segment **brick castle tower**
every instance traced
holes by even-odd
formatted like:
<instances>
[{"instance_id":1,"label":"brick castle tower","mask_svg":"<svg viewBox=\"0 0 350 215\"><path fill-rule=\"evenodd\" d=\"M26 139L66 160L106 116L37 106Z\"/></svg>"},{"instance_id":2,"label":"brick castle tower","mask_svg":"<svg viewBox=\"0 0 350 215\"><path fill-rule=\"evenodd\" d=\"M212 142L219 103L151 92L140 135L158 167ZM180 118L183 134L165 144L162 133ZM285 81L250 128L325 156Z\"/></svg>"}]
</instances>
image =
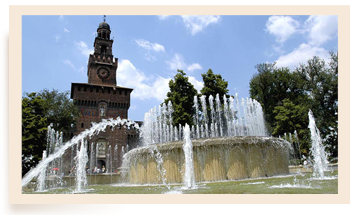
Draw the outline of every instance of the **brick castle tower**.
<instances>
[{"instance_id":1,"label":"brick castle tower","mask_svg":"<svg viewBox=\"0 0 350 215\"><path fill-rule=\"evenodd\" d=\"M90 128L93 122L99 123L104 119L114 118L128 119L128 110L130 106L130 95L134 89L117 86L117 78L118 58L114 58L112 51L113 39L110 38L111 32L109 24L105 20L100 23L97 29L97 35L94 41L94 53L90 54L87 69L88 83L71 83L71 98L80 111L81 116L77 119L73 134L74 136L85 130ZM114 172L121 165L122 159L122 154L135 147L136 147L138 138L138 131L132 128L130 129L122 127L109 128L88 140L88 148L89 160L88 167L96 167L101 169L104 166ZM70 157L71 162L70 167L74 166L73 158L77 149L72 149ZM67 166L64 173L67 174Z\"/></svg>"}]
</instances>

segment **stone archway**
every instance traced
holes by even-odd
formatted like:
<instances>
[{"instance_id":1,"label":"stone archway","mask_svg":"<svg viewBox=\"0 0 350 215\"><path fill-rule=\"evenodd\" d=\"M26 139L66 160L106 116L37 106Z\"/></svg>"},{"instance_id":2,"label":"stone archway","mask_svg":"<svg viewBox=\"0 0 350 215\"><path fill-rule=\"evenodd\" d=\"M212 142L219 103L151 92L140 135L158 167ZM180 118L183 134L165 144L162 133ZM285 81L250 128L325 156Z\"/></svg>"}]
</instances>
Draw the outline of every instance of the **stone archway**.
<instances>
[{"instance_id":1,"label":"stone archway","mask_svg":"<svg viewBox=\"0 0 350 215\"><path fill-rule=\"evenodd\" d=\"M102 166L106 166L106 164L104 160L97 160L97 168L102 169Z\"/></svg>"}]
</instances>

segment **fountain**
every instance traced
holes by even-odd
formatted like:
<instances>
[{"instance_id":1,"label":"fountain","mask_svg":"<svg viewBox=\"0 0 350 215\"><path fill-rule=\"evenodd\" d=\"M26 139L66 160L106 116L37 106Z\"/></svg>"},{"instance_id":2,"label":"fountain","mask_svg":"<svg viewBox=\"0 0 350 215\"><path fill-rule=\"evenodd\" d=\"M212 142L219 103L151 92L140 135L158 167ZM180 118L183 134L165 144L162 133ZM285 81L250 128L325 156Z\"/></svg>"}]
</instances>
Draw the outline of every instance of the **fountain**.
<instances>
[{"instance_id":1,"label":"fountain","mask_svg":"<svg viewBox=\"0 0 350 215\"><path fill-rule=\"evenodd\" d=\"M184 130L184 141L183 148L185 159L185 171L183 179L185 186L186 189L194 188L195 186L194 170L193 163L193 148L192 143L190 137L190 129L188 124L186 124Z\"/></svg>"},{"instance_id":2,"label":"fountain","mask_svg":"<svg viewBox=\"0 0 350 215\"><path fill-rule=\"evenodd\" d=\"M109 120L104 119L99 123L93 123L90 129L87 129L67 142L56 148L55 152L51 154L44 159L39 162L37 166L29 171L22 179L22 187L25 187L32 180L51 165L51 163L57 159L60 159L67 149L71 148L73 146L77 146L79 142L81 142L88 137L98 134L100 132L105 130L107 126L115 127L116 125L121 126L123 125L128 127L133 126L138 130L138 124L130 120L124 119L120 119L119 117L116 119L107 119Z\"/></svg>"},{"instance_id":3,"label":"fountain","mask_svg":"<svg viewBox=\"0 0 350 215\"><path fill-rule=\"evenodd\" d=\"M310 149L313 160L313 176L315 177L324 178L324 172L328 170L328 165L327 154L325 150L325 146L322 144L322 140L318 129L316 126L315 120L313 114L311 110L310 109L308 114L309 118L309 128L311 133L312 147L311 149Z\"/></svg>"},{"instance_id":4,"label":"fountain","mask_svg":"<svg viewBox=\"0 0 350 215\"><path fill-rule=\"evenodd\" d=\"M197 96L194 100L194 107L196 111L194 118L194 124L191 129L187 124L184 129L181 125L177 127L167 127L175 130L174 132L163 130L170 124L169 113L169 105L163 104L157 111L156 107L145 114L144 123L141 132L143 146L132 150L125 154L123 161L123 166L129 169L128 181L133 184L152 184L163 183L159 178L165 177L168 183L182 183L187 187L194 187L194 182L244 179L288 174L289 152L291 146L289 142L278 138L268 137L264 123L261 105L255 100L249 98L240 100L231 98L227 101L226 96L222 107L218 94L214 103L214 97L210 95L209 100L210 114L206 112L206 97L200 98L202 110L199 109ZM159 153L162 155L162 171L158 167L157 159L154 155ZM189 153L187 144L191 144L193 150ZM179 137L169 137L170 134L177 134ZM183 136L184 141L168 141L171 140L181 140ZM162 134L168 136L162 139ZM193 172L193 176L188 172ZM239 112L242 108L243 113Z\"/></svg>"},{"instance_id":5,"label":"fountain","mask_svg":"<svg viewBox=\"0 0 350 215\"><path fill-rule=\"evenodd\" d=\"M211 110L207 112L207 104L206 97L194 98L194 107L196 111L192 128L188 125L182 126L173 126L172 121L173 108L171 102L155 107L145 114L144 124L141 129L142 146L129 151L128 145L122 147L120 151L123 158L122 169L127 171L122 173L126 181L133 184L162 184L168 186L172 183L183 183L185 189L191 189L196 187L196 182L230 180L289 174L288 163L290 144L284 140L267 136L261 106L257 101L249 98L239 100L236 93L236 99L224 97L222 105L219 95L208 97L208 106ZM59 134L51 130L51 136L55 133L56 140L50 142L56 142L55 148L49 149L53 152L39 163L36 168L27 173L22 182L22 187L27 185L32 179L36 177L53 163L57 164L61 163L61 157L68 148L76 147L76 187L75 192L81 192L87 181L85 168L88 161L85 139L102 131L108 126L122 125L139 127L133 121L117 119L111 119L93 124L91 128L86 130L71 140L63 144ZM117 145L113 150L109 145L107 157L107 166L108 172L112 173L111 163L118 151ZM98 154L98 144L91 143L90 160L90 170L98 161L93 159L93 154ZM198 99L201 105L200 109Z\"/></svg>"},{"instance_id":6,"label":"fountain","mask_svg":"<svg viewBox=\"0 0 350 215\"><path fill-rule=\"evenodd\" d=\"M85 186L87 185L87 181L86 170L85 168L88 161L88 157L87 153L86 146L87 143L82 140L81 143L80 150L76 153L79 154L75 157L77 165L76 168L76 190L75 192L81 193L83 190L83 186Z\"/></svg>"},{"instance_id":7,"label":"fountain","mask_svg":"<svg viewBox=\"0 0 350 215\"><path fill-rule=\"evenodd\" d=\"M40 171L40 175L38 176L37 191L40 192L44 191L45 190L46 180L46 169L43 169L41 173ZM44 150L43 153L42 160L44 160L45 159L47 155L46 154L46 150Z\"/></svg>"}]
</instances>

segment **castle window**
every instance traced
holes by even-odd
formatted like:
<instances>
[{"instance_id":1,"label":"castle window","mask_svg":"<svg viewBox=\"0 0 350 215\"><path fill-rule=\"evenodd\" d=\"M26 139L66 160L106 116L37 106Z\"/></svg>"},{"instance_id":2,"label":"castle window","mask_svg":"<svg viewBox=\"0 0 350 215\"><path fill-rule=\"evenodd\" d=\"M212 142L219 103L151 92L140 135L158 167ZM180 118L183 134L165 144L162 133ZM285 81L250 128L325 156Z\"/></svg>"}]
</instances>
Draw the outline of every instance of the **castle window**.
<instances>
[{"instance_id":1,"label":"castle window","mask_svg":"<svg viewBox=\"0 0 350 215\"><path fill-rule=\"evenodd\" d=\"M108 94L110 94L110 89L108 89Z\"/></svg>"},{"instance_id":2,"label":"castle window","mask_svg":"<svg viewBox=\"0 0 350 215\"><path fill-rule=\"evenodd\" d=\"M82 90L81 89L79 85L78 87L78 91Z\"/></svg>"},{"instance_id":3,"label":"castle window","mask_svg":"<svg viewBox=\"0 0 350 215\"><path fill-rule=\"evenodd\" d=\"M99 109L99 113L101 113L98 115L104 117L106 112L106 105L105 104L101 104Z\"/></svg>"},{"instance_id":4,"label":"castle window","mask_svg":"<svg viewBox=\"0 0 350 215\"><path fill-rule=\"evenodd\" d=\"M106 53L106 47L107 46L103 45L101 47L101 53L104 54Z\"/></svg>"},{"instance_id":5,"label":"castle window","mask_svg":"<svg viewBox=\"0 0 350 215\"><path fill-rule=\"evenodd\" d=\"M81 128L84 128L84 123L81 123Z\"/></svg>"},{"instance_id":6,"label":"castle window","mask_svg":"<svg viewBox=\"0 0 350 215\"><path fill-rule=\"evenodd\" d=\"M97 86L96 90L97 94L99 92L99 88Z\"/></svg>"},{"instance_id":7,"label":"castle window","mask_svg":"<svg viewBox=\"0 0 350 215\"><path fill-rule=\"evenodd\" d=\"M125 89L125 95L127 95L127 91Z\"/></svg>"}]
</instances>

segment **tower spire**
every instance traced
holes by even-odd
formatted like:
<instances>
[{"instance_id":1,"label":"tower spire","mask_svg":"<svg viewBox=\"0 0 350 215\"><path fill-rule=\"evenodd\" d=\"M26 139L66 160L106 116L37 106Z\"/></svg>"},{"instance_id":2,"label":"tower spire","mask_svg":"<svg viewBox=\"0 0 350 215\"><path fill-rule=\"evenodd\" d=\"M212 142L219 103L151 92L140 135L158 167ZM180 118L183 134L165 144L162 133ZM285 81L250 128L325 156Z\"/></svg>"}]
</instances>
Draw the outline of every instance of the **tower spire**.
<instances>
[{"instance_id":1,"label":"tower spire","mask_svg":"<svg viewBox=\"0 0 350 215\"><path fill-rule=\"evenodd\" d=\"M106 15L105 14L103 20L105 23L106 19Z\"/></svg>"}]
</instances>

